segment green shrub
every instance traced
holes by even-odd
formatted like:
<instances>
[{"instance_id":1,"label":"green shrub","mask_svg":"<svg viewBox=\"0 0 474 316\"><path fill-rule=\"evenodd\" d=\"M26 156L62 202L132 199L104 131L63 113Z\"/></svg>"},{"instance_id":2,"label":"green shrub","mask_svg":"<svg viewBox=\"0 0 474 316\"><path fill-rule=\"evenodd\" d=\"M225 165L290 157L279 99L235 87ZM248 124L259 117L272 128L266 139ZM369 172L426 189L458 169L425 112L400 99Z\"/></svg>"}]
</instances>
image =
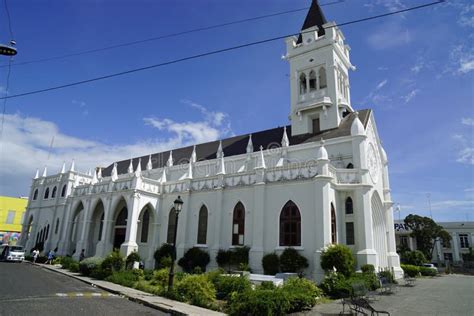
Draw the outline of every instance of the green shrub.
<instances>
[{"instance_id":1,"label":"green shrub","mask_svg":"<svg viewBox=\"0 0 474 316\"><path fill-rule=\"evenodd\" d=\"M157 285L161 287L166 287L168 283L169 279L169 269L163 268L164 269L156 270L154 271L152 280L151 280L150 284L155 285Z\"/></svg>"},{"instance_id":2,"label":"green shrub","mask_svg":"<svg viewBox=\"0 0 474 316\"><path fill-rule=\"evenodd\" d=\"M303 278L294 277L290 278L284 282L282 289L286 294L289 300L290 304L290 308L287 312L298 312L307 309L311 309L316 303L318 297L321 297L322 291L317 287L315 283L307 279Z\"/></svg>"},{"instance_id":3,"label":"green shrub","mask_svg":"<svg viewBox=\"0 0 474 316\"><path fill-rule=\"evenodd\" d=\"M352 287L349 281L342 273L338 272L332 272L326 275L324 279L320 285L320 287L327 296L337 299L337 298L348 297L352 294Z\"/></svg>"},{"instance_id":4,"label":"green shrub","mask_svg":"<svg viewBox=\"0 0 474 316\"><path fill-rule=\"evenodd\" d=\"M138 252L134 251L127 256L126 261L126 268L128 269L132 269L133 267L134 262L140 262L141 260L140 256L139 256Z\"/></svg>"},{"instance_id":5,"label":"green shrub","mask_svg":"<svg viewBox=\"0 0 474 316\"><path fill-rule=\"evenodd\" d=\"M219 250L216 256L216 261L219 267L226 268L228 269L226 270L230 270L231 258L231 250L229 250L219 249Z\"/></svg>"},{"instance_id":6,"label":"green shrub","mask_svg":"<svg viewBox=\"0 0 474 316\"><path fill-rule=\"evenodd\" d=\"M251 283L246 277L234 276L226 276L222 275L217 278L217 280L214 284L217 292L217 299L228 299L233 292L243 292L251 289Z\"/></svg>"},{"instance_id":7,"label":"green shrub","mask_svg":"<svg viewBox=\"0 0 474 316\"><path fill-rule=\"evenodd\" d=\"M378 274L379 278L385 278L388 282L392 283L396 283L394 276L391 270L387 269L388 270L380 271Z\"/></svg>"},{"instance_id":8,"label":"green shrub","mask_svg":"<svg viewBox=\"0 0 474 316\"><path fill-rule=\"evenodd\" d=\"M62 268L65 269L69 269L70 264L74 262L75 262L73 258L71 257L61 257L60 260L61 260L60 263Z\"/></svg>"},{"instance_id":9,"label":"green shrub","mask_svg":"<svg viewBox=\"0 0 474 316\"><path fill-rule=\"evenodd\" d=\"M154 271L152 270L144 270L144 279L147 281L149 281L153 279L153 275Z\"/></svg>"},{"instance_id":10,"label":"green shrub","mask_svg":"<svg viewBox=\"0 0 474 316\"><path fill-rule=\"evenodd\" d=\"M403 269L404 273L410 277L414 277L418 276L420 271L419 267L412 265L405 264L401 264L401 268Z\"/></svg>"},{"instance_id":11,"label":"green shrub","mask_svg":"<svg viewBox=\"0 0 474 316\"><path fill-rule=\"evenodd\" d=\"M46 256L42 255L41 255L37 257L36 262L36 263L40 263L43 264L48 260Z\"/></svg>"},{"instance_id":12,"label":"green shrub","mask_svg":"<svg viewBox=\"0 0 474 316\"><path fill-rule=\"evenodd\" d=\"M264 316L285 315L291 308L290 302L286 293L280 287L273 290L269 290L257 288L256 290L249 290L241 293L235 292L232 294L227 306L227 312L231 315L260 315Z\"/></svg>"},{"instance_id":13,"label":"green shrub","mask_svg":"<svg viewBox=\"0 0 474 316\"><path fill-rule=\"evenodd\" d=\"M79 272L79 263L74 261L70 263L68 268L71 272L75 272L75 273Z\"/></svg>"},{"instance_id":14,"label":"green shrub","mask_svg":"<svg viewBox=\"0 0 474 316\"><path fill-rule=\"evenodd\" d=\"M283 252L280 257L280 270L283 272L291 272L298 273L302 271L309 266L307 258L299 254L297 250L293 248L286 248Z\"/></svg>"},{"instance_id":15,"label":"green shrub","mask_svg":"<svg viewBox=\"0 0 474 316\"><path fill-rule=\"evenodd\" d=\"M159 286L155 286L143 281L139 281L135 284L134 288L138 290L146 292L151 294L156 295L162 296L166 289Z\"/></svg>"},{"instance_id":16,"label":"green shrub","mask_svg":"<svg viewBox=\"0 0 474 316\"><path fill-rule=\"evenodd\" d=\"M366 289L371 290L375 290L380 287L380 282L377 276L374 272L367 272L363 273L356 273L351 276L348 280L348 281L351 285L358 283L362 283L365 287Z\"/></svg>"},{"instance_id":17,"label":"green shrub","mask_svg":"<svg viewBox=\"0 0 474 316\"><path fill-rule=\"evenodd\" d=\"M200 274L202 275L189 275L185 276L182 280L178 281L174 289L176 297L181 301L189 303L193 305L200 306L205 308L209 308L213 306L215 302L216 292L214 286L208 279L206 275Z\"/></svg>"},{"instance_id":18,"label":"green shrub","mask_svg":"<svg viewBox=\"0 0 474 316\"><path fill-rule=\"evenodd\" d=\"M178 260L178 265L180 265L184 271L188 273L192 273L196 267L200 267L201 271L206 271L206 267L210 260L209 254L201 249L197 247L193 247L186 252L182 258Z\"/></svg>"},{"instance_id":19,"label":"green shrub","mask_svg":"<svg viewBox=\"0 0 474 316\"><path fill-rule=\"evenodd\" d=\"M128 287L133 287L138 280L139 280L139 276L131 270L126 270L122 271L114 272L105 279L107 281L122 285Z\"/></svg>"},{"instance_id":20,"label":"green shrub","mask_svg":"<svg viewBox=\"0 0 474 316\"><path fill-rule=\"evenodd\" d=\"M365 264L361 266L361 271L364 273L373 273L375 272L375 268L374 265L370 264Z\"/></svg>"},{"instance_id":21,"label":"green shrub","mask_svg":"<svg viewBox=\"0 0 474 316\"><path fill-rule=\"evenodd\" d=\"M238 266L241 264L248 264L249 262L249 254L250 248L247 246L242 246L240 247L236 247L231 250L231 263Z\"/></svg>"},{"instance_id":22,"label":"green shrub","mask_svg":"<svg viewBox=\"0 0 474 316\"><path fill-rule=\"evenodd\" d=\"M79 272L85 276L90 276L93 270L100 268L101 264L105 260L99 257L89 257L79 262Z\"/></svg>"},{"instance_id":23,"label":"green shrub","mask_svg":"<svg viewBox=\"0 0 474 316\"><path fill-rule=\"evenodd\" d=\"M120 253L118 251L114 251L108 255L104 260L101 265L101 268L105 276L109 276L114 272L118 272L124 269L124 260Z\"/></svg>"},{"instance_id":24,"label":"green shrub","mask_svg":"<svg viewBox=\"0 0 474 316\"><path fill-rule=\"evenodd\" d=\"M169 268L171 265L172 260L174 251L174 247L170 244L165 243L161 245L161 247L156 250L154 254L155 262L155 267L156 269Z\"/></svg>"},{"instance_id":25,"label":"green shrub","mask_svg":"<svg viewBox=\"0 0 474 316\"><path fill-rule=\"evenodd\" d=\"M280 261L279 256L275 253L270 253L265 255L264 255L262 259L262 265L264 272L264 274L269 275L273 275L277 274L280 270Z\"/></svg>"},{"instance_id":26,"label":"green shrub","mask_svg":"<svg viewBox=\"0 0 474 316\"><path fill-rule=\"evenodd\" d=\"M347 246L340 244L334 244L336 245L331 245L324 250L321 255L321 267L326 271L332 271L334 266L337 271L348 277L353 273L355 264L355 260L351 250Z\"/></svg>"},{"instance_id":27,"label":"green shrub","mask_svg":"<svg viewBox=\"0 0 474 316\"><path fill-rule=\"evenodd\" d=\"M216 285L219 280L220 276L224 273L226 271L220 268L221 269L216 269L205 273L205 274L210 281L216 286Z\"/></svg>"},{"instance_id":28,"label":"green shrub","mask_svg":"<svg viewBox=\"0 0 474 316\"><path fill-rule=\"evenodd\" d=\"M435 276L437 275L437 271L436 270L431 268L425 267L421 266L423 267L419 267L419 270L422 276Z\"/></svg>"},{"instance_id":29,"label":"green shrub","mask_svg":"<svg viewBox=\"0 0 474 316\"><path fill-rule=\"evenodd\" d=\"M427 261L423 252L419 251L420 250L416 250L414 251L407 251L401 254L401 259L403 263L411 265L420 266L424 263L428 262Z\"/></svg>"},{"instance_id":30,"label":"green shrub","mask_svg":"<svg viewBox=\"0 0 474 316\"><path fill-rule=\"evenodd\" d=\"M256 288L263 290L273 290L277 288L273 282L271 281L264 281L260 283L260 285Z\"/></svg>"}]
</instances>

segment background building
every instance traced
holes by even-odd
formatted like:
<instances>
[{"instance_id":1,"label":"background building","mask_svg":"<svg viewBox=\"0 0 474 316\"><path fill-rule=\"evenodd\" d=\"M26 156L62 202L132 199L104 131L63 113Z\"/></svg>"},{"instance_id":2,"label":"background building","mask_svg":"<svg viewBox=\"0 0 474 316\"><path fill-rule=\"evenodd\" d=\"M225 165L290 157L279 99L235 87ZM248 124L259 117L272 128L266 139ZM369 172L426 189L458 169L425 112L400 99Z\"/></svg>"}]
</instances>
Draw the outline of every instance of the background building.
<instances>
[{"instance_id":1,"label":"background building","mask_svg":"<svg viewBox=\"0 0 474 316\"><path fill-rule=\"evenodd\" d=\"M3 196L0 196L0 244L4 244L8 243L14 245L20 238L21 233L22 229L22 225L28 201L27 198L19 198Z\"/></svg>"},{"instance_id":2,"label":"background building","mask_svg":"<svg viewBox=\"0 0 474 316\"><path fill-rule=\"evenodd\" d=\"M462 254L469 253L469 248L474 246L474 222L438 222L437 224L441 226L450 234L452 238L450 242L444 242L440 240L435 243L434 253L432 257L432 262L435 263L439 262L443 264L449 261L451 263L457 264L463 262ZM397 220L394 224L396 239L397 249L401 246L407 247L411 250L417 250L415 238L410 237L410 230L404 223Z\"/></svg>"}]
</instances>

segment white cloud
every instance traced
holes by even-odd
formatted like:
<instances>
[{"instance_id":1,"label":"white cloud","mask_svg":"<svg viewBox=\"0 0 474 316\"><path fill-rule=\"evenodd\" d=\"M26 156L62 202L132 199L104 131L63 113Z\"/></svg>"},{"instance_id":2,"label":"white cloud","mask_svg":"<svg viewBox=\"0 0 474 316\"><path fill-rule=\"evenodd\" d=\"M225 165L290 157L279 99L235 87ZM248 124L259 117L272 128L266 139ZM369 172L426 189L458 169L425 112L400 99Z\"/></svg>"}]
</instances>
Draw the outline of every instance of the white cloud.
<instances>
[{"instance_id":1,"label":"white cloud","mask_svg":"<svg viewBox=\"0 0 474 316\"><path fill-rule=\"evenodd\" d=\"M376 87L376 90L379 90L387 84L388 80L386 79L385 79L379 83Z\"/></svg>"},{"instance_id":2,"label":"white cloud","mask_svg":"<svg viewBox=\"0 0 474 316\"><path fill-rule=\"evenodd\" d=\"M459 0L455 1L450 1L445 4L449 6L453 7L458 10L459 10L459 17L457 21L458 24L464 27L469 27L474 28L474 5L471 0Z\"/></svg>"},{"instance_id":3,"label":"white cloud","mask_svg":"<svg viewBox=\"0 0 474 316\"><path fill-rule=\"evenodd\" d=\"M401 97L404 101L406 103L410 102L419 92L421 90L417 89L415 89L411 90L407 95Z\"/></svg>"},{"instance_id":4,"label":"white cloud","mask_svg":"<svg viewBox=\"0 0 474 316\"><path fill-rule=\"evenodd\" d=\"M368 38L368 42L371 47L376 50L383 50L405 45L410 43L413 39L412 35L408 28L403 27L401 23L395 22L388 22L390 23L385 23L378 27Z\"/></svg>"},{"instance_id":5,"label":"white cloud","mask_svg":"<svg viewBox=\"0 0 474 316\"><path fill-rule=\"evenodd\" d=\"M365 6L371 10L375 8L377 6L381 6L385 8L391 12L400 10L406 7L400 0L374 0L376 1L372 1L369 3L364 4L364 8Z\"/></svg>"},{"instance_id":6,"label":"white cloud","mask_svg":"<svg viewBox=\"0 0 474 316\"><path fill-rule=\"evenodd\" d=\"M443 200L445 201L440 201L434 202L431 204L433 210L442 209L449 209L454 208L461 209L465 208L468 209L472 209L474 206L474 201L470 200Z\"/></svg>"},{"instance_id":7,"label":"white cloud","mask_svg":"<svg viewBox=\"0 0 474 316\"><path fill-rule=\"evenodd\" d=\"M87 116L89 113L88 109L86 108L86 104L87 105L85 101L73 100L72 99L72 104L77 105L78 105L81 110L82 110L82 114L83 116Z\"/></svg>"},{"instance_id":8,"label":"white cloud","mask_svg":"<svg viewBox=\"0 0 474 316\"><path fill-rule=\"evenodd\" d=\"M380 71L384 71L388 70L388 67L382 66L380 66L376 69Z\"/></svg>"},{"instance_id":9,"label":"white cloud","mask_svg":"<svg viewBox=\"0 0 474 316\"><path fill-rule=\"evenodd\" d=\"M128 144L109 144L76 137L63 133L55 123L38 118L28 117L18 114L6 114L5 117L3 137L0 143L0 195L6 195L19 196L28 194L31 179L37 167L41 169L47 164L49 174L58 172L63 162L75 159L78 170L82 171L99 166L106 166L115 161L168 150L188 145L217 139L230 134L228 121L217 119L211 122L206 120L194 122L175 122L169 119L158 119L144 118L145 123L172 134L168 136L146 139L142 141ZM50 145L54 136L53 146L50 150ZM220 127L214 124L220 122Z\"/></svg>"},{"instance_id":10,"label":"white cloud","mask_svg":"<svg viewBox=\"0 0 474 316\"><path fill-rule=\"evenodd\" d=\"M469 46L467 48L464 44L460 44L455 46L451 50L449 60L450 58L450 62L446 70L447 71L452 73L461 75L466 74L474 70L474 48Z\"/></svg>"},{"instance_id":11,"label":"white cloud","mask_svg":"<svg viewBox=\"0 0 474 316\"><path fill-rule=\"evenodd\" d=\"M474 126L474 119L472 118L465 118L463 117L461 121L463 125L472 126Z\"/></svg>"}]
</instances>

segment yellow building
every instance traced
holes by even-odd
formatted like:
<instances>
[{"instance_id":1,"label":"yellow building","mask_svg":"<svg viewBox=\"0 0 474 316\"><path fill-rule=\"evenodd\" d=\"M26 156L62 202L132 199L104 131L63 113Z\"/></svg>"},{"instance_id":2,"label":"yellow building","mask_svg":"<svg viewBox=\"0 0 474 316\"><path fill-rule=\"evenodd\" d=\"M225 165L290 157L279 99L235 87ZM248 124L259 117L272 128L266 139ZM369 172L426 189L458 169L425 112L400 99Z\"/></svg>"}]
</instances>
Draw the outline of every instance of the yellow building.
<instances>
[{"instance_id":1,"label":"yellow building","mask_svg":"<svg viewBox=\"0 0 474 316\"><path fill-rule=\"evenodd\" d=\"M24 198L17 198L4 196L0 196L0 244L8 243L11 244L15 244L19 239L22 228L22 224L25 214L28 199Z\"/></svg>"}]
</instances>

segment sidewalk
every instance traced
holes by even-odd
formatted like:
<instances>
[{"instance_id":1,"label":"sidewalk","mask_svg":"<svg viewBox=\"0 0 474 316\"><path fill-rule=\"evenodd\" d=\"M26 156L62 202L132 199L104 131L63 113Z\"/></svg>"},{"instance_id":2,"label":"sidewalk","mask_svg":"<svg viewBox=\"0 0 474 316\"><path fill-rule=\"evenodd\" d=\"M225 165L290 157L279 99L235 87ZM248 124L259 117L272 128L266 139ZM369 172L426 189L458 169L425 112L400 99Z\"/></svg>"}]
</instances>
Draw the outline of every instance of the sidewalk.
<instances>
[{"instance_id":1,"label":"sidewalk","mask_svg":"<svg viewBox=\"0 0 474 316\"><path fill-rule=\"evenodd\" d=\"M225 315L225 314L199 307L157 296L130 288L102 280L98 280L83 276L78 273L72 273L57 266L51 265L38 264L34 264L45 269L59 273L76 279L109 292L126 297L132 301L138 302L146 306L174 315L208 315L212 316Z\"/></svg>"}]
</instances>

